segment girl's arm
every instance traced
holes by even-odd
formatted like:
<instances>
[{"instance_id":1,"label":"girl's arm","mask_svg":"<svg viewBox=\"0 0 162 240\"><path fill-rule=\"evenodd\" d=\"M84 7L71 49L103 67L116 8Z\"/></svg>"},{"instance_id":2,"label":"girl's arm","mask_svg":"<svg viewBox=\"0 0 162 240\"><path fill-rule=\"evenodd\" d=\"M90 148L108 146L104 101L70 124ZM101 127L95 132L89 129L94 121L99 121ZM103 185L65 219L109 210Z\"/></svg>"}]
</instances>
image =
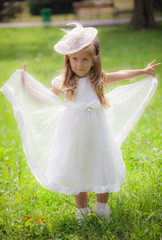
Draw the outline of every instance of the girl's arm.
<instances>
[{"instance_id":1,"label":"girl's arm","mask_svg":"<svg viewBox=\"0 0 162 240\"><path fill-rule=\"evenodd\" d=\"M48 102L52 99L50 97L45 95L46 94L41 93L27 84L27 82L25 80L24 73L26 65L24 63L23 65L23 69L21 73L21 82L20 80L21 85L23 88L26 93L27 91L27 94L39 103L43 104ZM56 89L54 92L54 88L53 86L50 90L57 95L61 95L57 93L60 92Z\"/></svg>"},{"instance_id":2,"label":"girl's arm","mask_svg":"<svg viewBox=\"0 0 162 240\"><path fill-rule=\"evenodd\" d=\"M153 65L156 60L152 61L154 62L148 64L148 65L145 69L129 70L122 70L117 72L109 73L105 74L107 75L106 79L107 83L111 83L123 80L127 80L138 77L138 76L145 75L150 75L154 77L155 77L155 70L154 68L159 65L162 63L160 63Z\"/></svg>"},{"instance_id":3,"label":"girl's arm","mask_svg":"<svg viewBox=\"0 0 162 240\"><path fill-rule=\"evenodd\" d=\"M60 95L63 93L60 89L59 91L54 85L50 90L55 94L59 96Z\"/></svg>"}]
</instances>

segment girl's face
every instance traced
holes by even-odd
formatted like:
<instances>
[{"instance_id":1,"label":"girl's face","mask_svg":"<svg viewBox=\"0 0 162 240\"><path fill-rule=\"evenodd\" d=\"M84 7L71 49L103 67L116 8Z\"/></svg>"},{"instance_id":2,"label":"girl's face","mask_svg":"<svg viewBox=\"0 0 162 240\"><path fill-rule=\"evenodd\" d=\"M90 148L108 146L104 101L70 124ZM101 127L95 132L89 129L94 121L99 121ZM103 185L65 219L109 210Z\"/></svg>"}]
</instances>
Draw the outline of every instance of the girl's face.
<instances>
[{"instance_id":1,"label":"girl's face","mask_svg":"<svg viewBox=\"0 0 162 240\"><path fill-rule=\"evenodd\" d=\"M87 49L84 49L80 50L80 51L69 55L69 59L72 70L76 75L80 77L84 77L89 75L89 72L91 68L93 65L93 60L90 54Z\"/></svg>"}]
</instances>

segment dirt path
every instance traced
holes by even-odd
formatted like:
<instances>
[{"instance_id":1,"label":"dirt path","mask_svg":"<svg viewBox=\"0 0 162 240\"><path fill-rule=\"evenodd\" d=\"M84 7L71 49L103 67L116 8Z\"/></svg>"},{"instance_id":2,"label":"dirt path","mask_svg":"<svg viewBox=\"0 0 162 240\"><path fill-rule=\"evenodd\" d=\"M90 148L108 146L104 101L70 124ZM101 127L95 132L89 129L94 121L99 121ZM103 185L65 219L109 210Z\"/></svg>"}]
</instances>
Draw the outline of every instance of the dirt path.
<instances>
[{"instance_id":1,"label":"dirt path","mask_svg":"<svg viewBox=\"0 0 162 240\"><path fill-rule=\"evenodd\" d=\"M68 22L72 22L70 21L55 21L53 22L46 23L40 22L29 22L11 23L0 23L0 28L13 28L30 27L34 27L51 26L65 26ZM108 26L112 26L126 24L130 22L130 18L125 18L123 19L107 19L89 20L80 20L84 27L89 26ZM162 21L162 17L156 17L155 19L157 22Z\"/></svg>"}]
</instances>

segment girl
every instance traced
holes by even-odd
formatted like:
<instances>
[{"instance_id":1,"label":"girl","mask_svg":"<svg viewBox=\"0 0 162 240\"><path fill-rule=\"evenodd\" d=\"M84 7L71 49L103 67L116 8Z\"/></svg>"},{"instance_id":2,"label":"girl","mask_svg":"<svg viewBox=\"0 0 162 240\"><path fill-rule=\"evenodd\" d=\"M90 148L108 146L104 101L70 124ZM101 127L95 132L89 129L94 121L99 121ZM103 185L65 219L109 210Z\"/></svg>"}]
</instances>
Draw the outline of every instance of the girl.
<instances>
[{"instance_id":1,"label":"girl","mask_svg":"<svg viewBox=\"0 0 162 240\"><path fill-rule=\"evenodd\" d=\"M36 178L43 187L56 192L74 195L78 209L77 208L76 217L83 220L91 210L88 207L88 197L87 192L95 192L97 196L97 201L93 208L97 215L101 217L109 217L111 212L108 203L109 192L114 192L119 190L121 184L125 183L125 176L126 172L125 165L122 158L121 145L138 120L148 104L156 89L157 85L157 81L154 68L160 64L154 64L155 60L149 64L145 69L131 70L124 70L112 73L107 73L102 70L100 56L100 47L99 42L96 36L98 31L94 28L84 28L80 23L70 23L77 25L71 31L64 30L67 34L53 47L57 52L65 55L65 61L62 75L55 78L52 82L52 88L48 89L30 75L23 70L17 70L11 77L1 90L11 102L14 110L14 114L19 127L28 164ZM151 75L140 81L117 88L106 94L103 93L109 83L134 78L141 75ZM63 94L63 99L58 96Z\"/></svg>"}]
</instances>

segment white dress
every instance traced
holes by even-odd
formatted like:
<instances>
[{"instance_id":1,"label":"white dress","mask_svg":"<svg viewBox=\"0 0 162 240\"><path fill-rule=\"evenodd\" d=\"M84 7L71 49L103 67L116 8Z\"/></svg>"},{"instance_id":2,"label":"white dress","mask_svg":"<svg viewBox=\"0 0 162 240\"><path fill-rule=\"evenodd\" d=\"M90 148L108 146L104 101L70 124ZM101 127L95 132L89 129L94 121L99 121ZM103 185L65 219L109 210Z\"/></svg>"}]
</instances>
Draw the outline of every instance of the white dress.
<instances>
[{"instance_id":1,"label":"white dress","mask_svg":"<svg viewBox=\"0 0 162 240\"><path fill-rule=\"evenodd\" d=\"M68 101L63 93L64 99L60 98L26 72L24 72L26 82L25 91L20 83L22 75L20 70L17 70L5 84L1 89L2 93L7 97L12 104L15 118L16 118L23 142L23 148L30 168L39 183L44 187L50 190L71 195L75 195L81 192L93 192L97 193L114 192L119 190L121 184L125 183L126 168L122 156L121 145L140 117L151 99L157 87L157 79L149 77L139 81L118 87L106 94L108 100L111 107L107 109L102 106L95 93L91 85L89 77L80 78L77 87L77 94L73 101ZM59 87L62 80L60 76L51 81L52 85Z\"/></svg>"}]
</instances>

